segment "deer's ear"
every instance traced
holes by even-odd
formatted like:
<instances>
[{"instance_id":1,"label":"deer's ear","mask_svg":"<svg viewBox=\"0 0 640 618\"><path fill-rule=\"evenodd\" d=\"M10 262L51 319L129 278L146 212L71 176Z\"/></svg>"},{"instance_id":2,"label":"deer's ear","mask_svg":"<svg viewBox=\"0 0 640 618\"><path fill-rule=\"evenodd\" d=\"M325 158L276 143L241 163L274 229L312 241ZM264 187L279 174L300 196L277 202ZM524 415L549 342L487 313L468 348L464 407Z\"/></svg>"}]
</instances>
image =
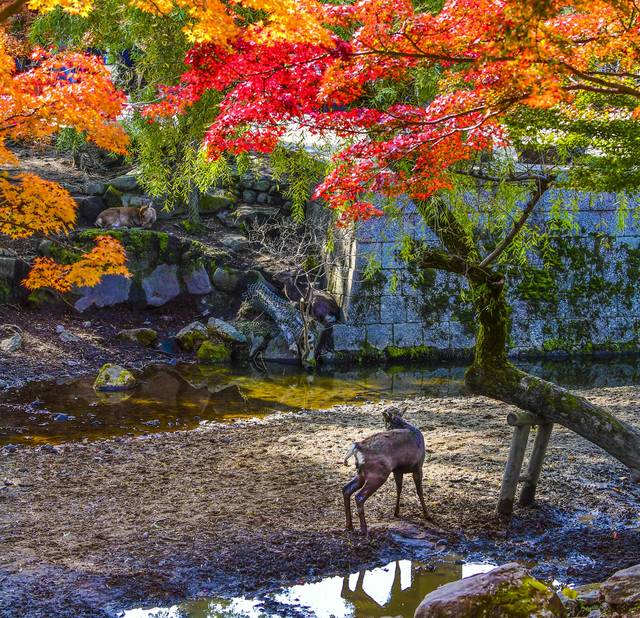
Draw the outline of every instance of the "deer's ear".
<instances>
[{"instance_id":1,"label":"deer's ear","mask_svg":"<svg viewBox=\"0 0 640 618\"><path fill-rule=\"evenodd\" d=\"M144 213L149 207L148 205L144 205L140 207L140 213Z\"/></svg>"}]
</instances>

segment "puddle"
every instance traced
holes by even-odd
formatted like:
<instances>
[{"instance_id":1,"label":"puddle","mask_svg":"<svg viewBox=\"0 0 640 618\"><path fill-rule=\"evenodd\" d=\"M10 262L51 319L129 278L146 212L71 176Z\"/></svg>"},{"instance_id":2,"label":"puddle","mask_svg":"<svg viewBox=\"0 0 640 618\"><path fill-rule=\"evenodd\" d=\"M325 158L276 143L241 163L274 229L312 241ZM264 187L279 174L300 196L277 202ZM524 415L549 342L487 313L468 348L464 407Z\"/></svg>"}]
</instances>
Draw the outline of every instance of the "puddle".
<instances>
[{"instance_id":1,"label":"puddle","mask_svg":"<svg viewBox=\"0 0 640 618\"><path fill-rule=\"evenodd\" d=\"M194 428L203 422L260 417L276 411L292 411L308 408L326 409L337 404L349 404L422 395L437 397L464 395L464 366L365 368L349 371L324 369L313 376L291 366L271 365L266 373L250 368L238 368L186 365L151 367L144 372L136 389L127 393L96 393L92 387L92 377L61 384L53 382L36 383L4 395L0 408L0 445L10 443L40 444L131 435ZM625 362L605 363L581 362L544 362L521 365L528 371L571 387L599 387L637 383L640 378L640 359L629 359Z\"/></svg>"},{"instance_id":2,"label":"puddle","mask_svg":"<svg viewBox=\"0 0 640 618\"><path fill-rule=\"evenodd\" d=\"M427 594L442 585L475 574L491 570L495 565L487 563L461 563L453 557L430 566L422 563L405 560L394 561L384 566L340 576L328 577L316 582L291 586L255 599L241 597L230 599L221 598L196 600L164 608L134 609L120 613L121 618L217 618L226 617L269 618L293 616L311 616L319 618L373 618L387 616L412 616L417 606Z\"/></svg>"}]
</instances>

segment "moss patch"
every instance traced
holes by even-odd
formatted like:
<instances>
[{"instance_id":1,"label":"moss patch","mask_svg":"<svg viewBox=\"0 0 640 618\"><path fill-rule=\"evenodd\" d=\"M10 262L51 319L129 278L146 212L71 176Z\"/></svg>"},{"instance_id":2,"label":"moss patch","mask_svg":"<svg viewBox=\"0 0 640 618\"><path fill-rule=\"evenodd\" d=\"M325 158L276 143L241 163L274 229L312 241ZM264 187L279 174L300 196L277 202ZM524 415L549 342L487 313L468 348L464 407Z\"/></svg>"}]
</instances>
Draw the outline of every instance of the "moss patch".
<instances>
[{"instance_id":1,"label":"moss patch","mask_svg":"<svg viewBox=\"0 0 640 618\"><path fill-rule=\"evenodd\" d=\"M212 342L207 340L203 342L199 347L196 354L198 361L209 364L219 364L228 362L231 358L231 351L225 344Z\"/></svg>"}]
</instances>

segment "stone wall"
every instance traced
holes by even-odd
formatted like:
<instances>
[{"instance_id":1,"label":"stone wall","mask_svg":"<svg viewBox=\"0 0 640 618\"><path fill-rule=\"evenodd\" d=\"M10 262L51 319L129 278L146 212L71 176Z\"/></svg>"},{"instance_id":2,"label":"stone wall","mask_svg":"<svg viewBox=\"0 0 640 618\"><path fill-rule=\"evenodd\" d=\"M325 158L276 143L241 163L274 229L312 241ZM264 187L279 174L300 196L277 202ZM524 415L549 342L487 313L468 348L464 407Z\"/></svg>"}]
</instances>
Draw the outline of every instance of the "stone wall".
<instances>
[{"instance_id":1,"label":"stone wall","mask_svg":"<svg viewBox=\"0 0 640 618\"><path fill-rule=\"evenodd\" d=\"M550 250L530 254L528 268L507 273L508 292L512 307L511 349L514 354L563 353L640 350L640 223L634 220L631 207L623 230L618 229L618 197L614 194L579 194L567 192L548 192L532 222L547 226L551 216L552 204L560 198L575 204L574 229L550 238ZM412 275L398 256L399 241L406 234L435 244L436 238L422 223L414 208L408 207L401 221L371 220L360 226L342 254L353 256L338 278L342 284L337 289L347 316L346 323L334 327L334 350L339 353L356 353L386 349L388 353L424 346L454 355L473 347L475 334L474 311L464 299L465 282L458 276L438 271L430 272L421 280ZM363 275L366 268L370 275L365 283Z\"/></svg>"}]
</instances>

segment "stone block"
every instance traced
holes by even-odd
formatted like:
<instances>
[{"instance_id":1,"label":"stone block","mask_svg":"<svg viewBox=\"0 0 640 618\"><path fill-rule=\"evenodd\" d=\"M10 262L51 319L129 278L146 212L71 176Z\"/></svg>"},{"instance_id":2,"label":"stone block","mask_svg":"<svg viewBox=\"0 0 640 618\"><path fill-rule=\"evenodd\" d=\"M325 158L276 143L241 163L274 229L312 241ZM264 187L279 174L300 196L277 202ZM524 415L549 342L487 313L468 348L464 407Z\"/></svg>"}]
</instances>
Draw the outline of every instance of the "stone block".
<instances>
[{"instance_id":1,"label":"stone block","mask_svg":"<svg viewBox=\"0 0 640 618\"><path fill-rule=\"evenodd\" d=\"M404 297L398 293L394 295L385 295L380 298L380 321L385 324L402 323L406 321L406 301Z\"/></svg>"},{"instance_id":2,"label":"stone block","mask_svg":"<svg viewBox=\"0 0 640 618\"><path fill-rule=\"evenodd\" d=\"M366 331L364 327L352 325L336 324L332 328L333 346L335 351L357 351L361 349L366 339Z\"/></svg>"},{"instance_id":3,"label":"stone block","mask_svg":"<svg viewBox=\"0 0 640 618\"><path fill-rule=\"evenodd\" d=\"M423 329L421 323L406 323L402 324L393 324L393 345L403 348L419 346L423 344Z\"/></svg>"},{"instance_id":4,"label":"stone block","mask_svg":"<svg viewBox=\"0 0 640 618\"><path fill-rule=\"evenodd\" d=\"M467 349L473 347L475 343L475 335L460 322L453 320L449 322L449 329L450 333L449 346L454 349Z\"/></svg>"},{"instance_id":5,"label":"stone block","mask_svg":"<svg viewBox=\"0 0 640 618\"><path fill-rule=\"evenodd\" d=\"M78 223L86 225L93 226L98 216L107 207L101 196L92 195L90 196L74 196L77 206L77 211Z\"/></svg>"},{"instance_id":6,"label":"stone block","mask_svg":"<svg viewBox=\"0 0 640 618\"><path fill-rule=\"evenodd\" d=\"M423 328L423 344L427 346L442 349L446 349L451 347L450 342L450 331L449 322L439 322L432 325L427 326Z\"/></svg>"},{"instance_id":7,"label":"stone block","mask_svg":"<svg viewBox=\"0 0 640 618\"><path fill-rule=\"evenodd\" d=\"M390 324L376 324L374 325L367 325L366 330L366 337L367 343L373 347L381 350L392 345L393 345L393 326Z\"/></svg>"}]
</instances>

